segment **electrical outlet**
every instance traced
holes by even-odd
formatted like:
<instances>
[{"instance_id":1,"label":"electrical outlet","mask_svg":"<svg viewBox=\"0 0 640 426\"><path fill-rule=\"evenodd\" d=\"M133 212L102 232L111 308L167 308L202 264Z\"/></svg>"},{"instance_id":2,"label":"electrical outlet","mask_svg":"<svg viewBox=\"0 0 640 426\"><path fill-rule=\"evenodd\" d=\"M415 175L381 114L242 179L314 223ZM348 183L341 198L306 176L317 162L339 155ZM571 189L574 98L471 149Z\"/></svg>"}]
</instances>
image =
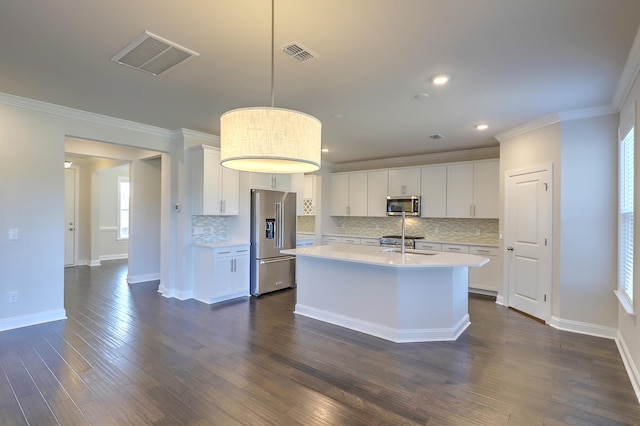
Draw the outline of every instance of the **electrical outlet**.
<instances>
[{"instance_id":1,"label":"electrical outlet","mask_svg":"<svg viewBox=\"0 0 640 426\"><path fill-rule=\"evenodd\" d=\"M204 228L202 227L193 227L193 233L194 235L198 235L203 234L204 230Z\"/></svg>"},{"instance_id":2,"label":"electrical outlet","mask_svg":"<svg viewBox=\"0 0 640 426\"><path fill-rule=\"evenodd\" d=\"M211 234L212 232L212 227L208 226L209 227L203 227L203 233L207 234Z\"/></svg>"},{"instance_id":3,"label":"electrical outlet","mask_svg":"<svg viewBox=\"0 0 640 426\"><path fill-rule=\"evenodd\" d=\"M434 233L437 234L439 233L439 228L440 227L436 226L434 228Z\"/></svg>"},{"instance_id":4,"label":"electrical outlet","mask_svg":"<svg viewBox=\"0 0 640 426\"><path fill-rule=\"evenodd\" d=\"M481 234L480 229L476 228L475 231L475 235L479 235Z\"/></svg>"},{"instance_id":5,"label":"electrical outlet","mask_svg":"<svg viewBox=\"0 0 640 426\"><path fill-rule=\"evenodd\" d=\"M10 291L8 295L8 302L11 303L17 303L18 301L18 291Z\"/></svg>"}]
</instances>

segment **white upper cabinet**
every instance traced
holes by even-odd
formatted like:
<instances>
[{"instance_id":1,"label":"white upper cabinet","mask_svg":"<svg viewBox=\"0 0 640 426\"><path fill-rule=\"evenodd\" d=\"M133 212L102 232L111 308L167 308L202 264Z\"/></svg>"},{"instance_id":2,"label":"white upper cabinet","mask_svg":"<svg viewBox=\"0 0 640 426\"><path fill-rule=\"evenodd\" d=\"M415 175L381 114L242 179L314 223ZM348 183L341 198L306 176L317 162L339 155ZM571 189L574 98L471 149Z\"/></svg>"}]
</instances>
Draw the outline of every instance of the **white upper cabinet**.
<instances>
[{"instance_id":1,"label":"white upper cabinet","mask_svg":"<svg viewBox=\"0 0 640 426\"><path fill-rule=\"evenodd\" d=\"M316 175L304 175L304 180L303 203L303 215L315 215L315 201L316 197L315 193L316 189Z\"/></svg>"},{"instance_id":2,"label":"white upper cabinet","mask_svg":"<svg viewBox=\"0 0 640 426\"><path fill-rule=\"evenodd\" d=\"M305 177L303 173L299 173L290 175L291 187L290 191L296 193L296 215L301 217L304 213L304 199L305 181Z\"/></svg>"},{"instance_id":3,"label":"white upper cabinet","mask_svg":"<svg viewBox=\"0 0 640 426\"><path fill-rule=\"evenodd\" d=\"M421 172L421 217L426 218L443 218L447 216L447 165L423 166Z\"/></svg>"},{"instance_id":4,"label":"white upper cabinet","mask_svg":"<svg viewBox=\"0 0 640 426\"><path fill-rule=\"evenodd\" d=\"M331 197L330 214L333 216L367 216L367 172L356 172L352 173L348 173L332 174L330 187L331 191Z\"/></svg>"},{"instance_id":5,"label":"white upper cabinet","mask_svg":"<svg viewBox=\"0 0 640 426\"><path fill-rule=\"evenodd\" d=\"M499 165L498 160L490 160L471 163L453 164L447 166L447 217L464 218L498 218Z\"/></svg>"},{"instance_id":6,"label":"white upper cabinet","mask_svg":"<svg viewBox=\"0 0 640 426\"><path fill-rule=\"evenodd\" d=\"M250 172L249 180L251 189L262 189L286 191L292 191L292 177L290 174L268 173L262 173Z\"/></svg>"},{"instance_id":7,"label":"white upper cabinet","mask_svg":"<svg viewBox=\"0 0 640 426\"><path fill-rule=\"evenodd\" d=\"M382 170L380 171L373 171L367 172L367 216L376 217L386 216L386 198L388 194L388 180L389 174L388 170Z\"/></svg>"},{"instance_id":8,"label":"white upper cabinet","mask_svg":"<svg viewBox=\"0 0 640 426\"><path fill-rule=\"evenodd\" d=\"M388 191L390 196L413 195L419 195L421 191L420 190L421 179L420 168L405 168L401 169L389 169L389 184Z\"/></svg>"},{"instance_id":9,"label":"white upper cabinet","mask_svg":"<svg viewBox=\"0 0 640 426\"><path fill-rule=\"evenodd\" d=\"M195 149L193 169L193 185L194 191L193 196L192 213L196 215L238 215L239 205L239 171L220 166L220 152L219 148L204 145Z\"/></svg>"},{"instance_id":10,"label":"white upper cabinet","mask_svg":"<svg viewBox=\"0 0 640 426\"><path fill-rule=\"evenodd\" d=\"M474 218L499 218L499 161L487 161L485 162L474 162Z\"/></svg>"}]
</instances>

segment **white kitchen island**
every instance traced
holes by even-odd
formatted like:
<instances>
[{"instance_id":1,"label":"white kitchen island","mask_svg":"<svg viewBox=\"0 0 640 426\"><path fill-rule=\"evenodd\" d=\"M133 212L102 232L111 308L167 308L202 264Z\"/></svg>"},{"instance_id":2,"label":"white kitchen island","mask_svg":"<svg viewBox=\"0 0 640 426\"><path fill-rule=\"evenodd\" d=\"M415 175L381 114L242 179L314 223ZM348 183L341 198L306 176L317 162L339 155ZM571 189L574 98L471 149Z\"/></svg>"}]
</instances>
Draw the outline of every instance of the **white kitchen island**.
<instances>
[{"instance_id":1,"label":"white kitchen island","mask_svg":"<svg viewBox=\"0 0 640 426\"><path fill-rule=\"evenodd\" d=\"M387 248L349 245L323 245L281 251L296 256L297 294L295 313L372 335L398 343L455 340L470 324L468 312L468 268L481 266L489 262L487 258L475 255L447 253L421 254L416 250L403 255L399 251L389 252Z\"/></svg>"}]
</instances>

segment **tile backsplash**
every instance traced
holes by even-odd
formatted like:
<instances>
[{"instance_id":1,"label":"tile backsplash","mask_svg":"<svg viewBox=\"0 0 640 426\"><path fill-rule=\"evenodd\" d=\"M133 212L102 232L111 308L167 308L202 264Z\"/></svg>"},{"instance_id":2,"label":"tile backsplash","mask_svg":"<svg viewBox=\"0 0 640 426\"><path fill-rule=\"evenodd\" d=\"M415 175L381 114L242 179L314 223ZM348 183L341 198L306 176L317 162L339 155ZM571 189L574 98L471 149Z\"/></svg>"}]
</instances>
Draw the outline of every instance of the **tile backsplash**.
<instances>
[{"instance_id":1,"label":"tile backsplash","mask_svg":"<svg viewBox=\"0 0 640 426\"><path fill-rule=\"evenodd\" d=\"M194 215L192 218L192 243L209 243L225 241L227 240L227 218L218 216L200 216Z\"/></svg>"},{"instance_id":2,"label":"tile backsplash","mask_svg":"<svg viewBox=\"0 0 640 426\"><path fill-rule=\"evenodd\" d=\"M297 232L306 232L315 233L315 216L310 216L307 215L303 216L297 216Z\"/></svg>"},{"instance_id":3,"label":"tile backsplash","mask_svg":"<svg viewBox=\"0 0 640 426\"><path fill-rule=\"evenodd\" d=\"M427 239L435 241L450 241L471 242L493 244L497 243L499 234L499 219L493 219L414 218L406 218L405 234L413 236L423 236ZM336 217L337 233L342 235L376 237L384 235L401 235L401 217Z\"/></svg>"}]
</instances>

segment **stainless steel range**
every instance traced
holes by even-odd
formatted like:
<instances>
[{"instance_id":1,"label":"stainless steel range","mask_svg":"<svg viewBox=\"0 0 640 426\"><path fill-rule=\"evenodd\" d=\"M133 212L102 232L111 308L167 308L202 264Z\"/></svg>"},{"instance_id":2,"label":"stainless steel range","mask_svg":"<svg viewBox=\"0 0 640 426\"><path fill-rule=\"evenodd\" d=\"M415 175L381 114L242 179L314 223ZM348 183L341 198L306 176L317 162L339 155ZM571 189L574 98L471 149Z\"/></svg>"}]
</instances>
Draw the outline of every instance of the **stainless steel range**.
<instances>
[{"instance_id":1,"label":"stainless steel range","mask_svg":"<svg viewBox=\"0 0 640 426\"><path fill-rule=\"evenodd\" d=\"M389 236L384 236L380 238L380 246L385 247L397 247L397 248L401 247L402 241L402 236L394 235L387 235ZM405 248L415 249L415 240L419 239L423 239L425 237L411 236L405 236Z\"/></svg>"}]
</instances>

